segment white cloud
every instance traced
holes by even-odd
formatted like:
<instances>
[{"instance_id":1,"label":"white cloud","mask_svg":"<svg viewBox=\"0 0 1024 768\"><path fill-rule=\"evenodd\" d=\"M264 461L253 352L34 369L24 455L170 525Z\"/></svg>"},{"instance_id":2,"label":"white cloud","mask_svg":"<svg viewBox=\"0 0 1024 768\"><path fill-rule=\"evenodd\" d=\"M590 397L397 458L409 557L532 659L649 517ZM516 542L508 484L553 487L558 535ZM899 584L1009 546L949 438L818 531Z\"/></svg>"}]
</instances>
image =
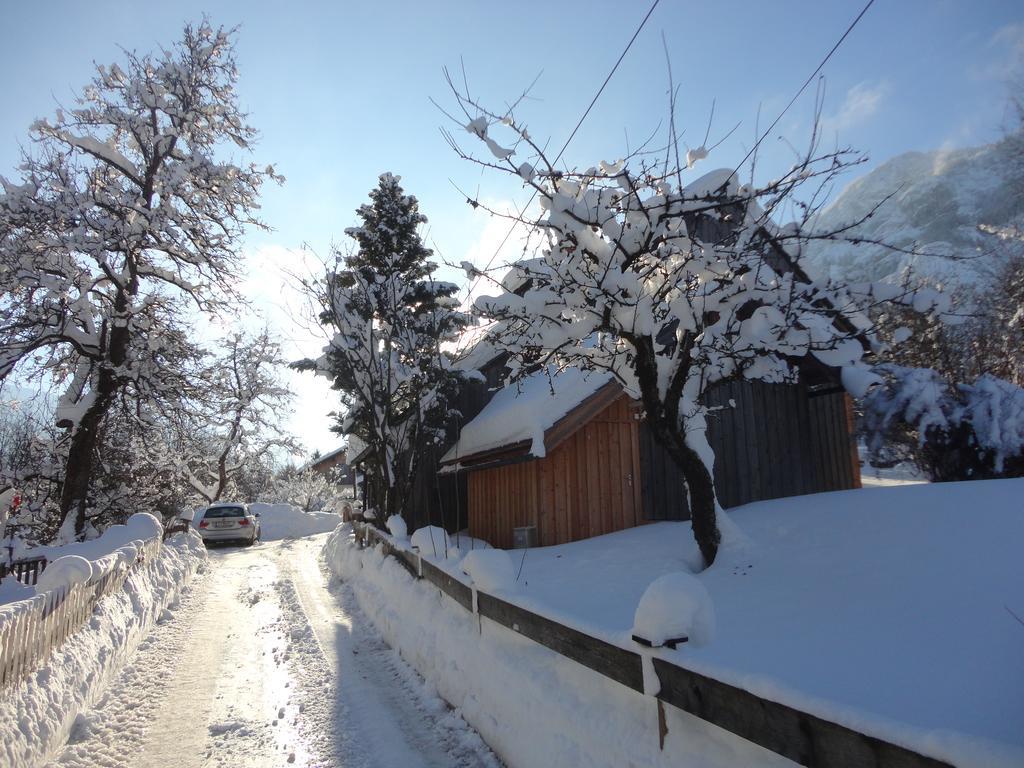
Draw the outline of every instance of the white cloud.
<instances>
[{"instance_id":1,"label":"white cloud","mask_svg":"<svg viewBox=\"0 0 1024 768\"><path fill-rule=\"evenodd\" d=\"M500 281L508 270L509 265L525 257L531 257L539 241L535 234L531 239L528 227L503 217L491 216L486 221L475 240L468 246L462 259L487 272L487 276L471 281L472 290L468 297L465 290L459 296L470 302L483 295L493 295L500 292L495 282ZM491 211L512 212L516 210L512 202L505 200L484 202Z\"/></svg>"},{"instance_id":2,"label":"white cloud","mask_svg":"<svg viewBox=\"0 0 1024 768\"><path fill-rule=\"evenodd\" d=\"M281 344L283 356L289 362L318 355L327 340L325 332L314 320L315 308L299 286L296 278L317 275L324 269L322 263L310 251L274 244L263 244L246 250L245 268L247 275L239 290L251 302L254 313L247 318L238 320L248 331L257 331L266 325ZM295 394L291 414L281 414L291 432L310 450L331 451L339 446L341 438L329 430L332 421L327 414L340 406L337 393L333 392L325 378L288 369L282 373L285 384Z\"/></svg>"},{"instance_id":3,"label":"white cloud","mask_svg":"<svg viewBox=\"0 0 1024 768\"><path fill-rule=\"evenodd\" d=\"M839 133L866 122L877 113L889 90L888 84L883 81L876 84L865 82L858 83L848 90L840 107L835 114L824 117L822 123L824 131Z\"/></svg>"},{"instance_id":4,"label":"white cloud","mask_svg":"<svg viewBox=\"0 0 1024 768\"><path fill-rule=\"evenodd\" d=\"M993 74L998 77L1003 77L1019 75L1024 67L1024 21L1005 25L995 32L992 39L992 46L998 49L1002 55L1001 65L995 65Z\"/></svg>"}]
</instances>

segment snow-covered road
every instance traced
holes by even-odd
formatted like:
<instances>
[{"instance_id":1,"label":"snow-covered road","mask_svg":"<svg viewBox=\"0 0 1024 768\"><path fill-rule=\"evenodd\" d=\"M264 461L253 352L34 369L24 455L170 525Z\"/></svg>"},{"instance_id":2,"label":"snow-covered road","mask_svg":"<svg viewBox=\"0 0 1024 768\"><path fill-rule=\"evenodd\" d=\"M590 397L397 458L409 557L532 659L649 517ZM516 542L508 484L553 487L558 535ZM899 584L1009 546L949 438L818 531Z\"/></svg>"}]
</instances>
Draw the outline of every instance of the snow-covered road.
<instances>
[{"instance_id":1,"label":"snow-covered road","mask_svg":"<svg viewBox=\"0 0 1024 768\"><path fill-rule=\"evenodd\" d=\"M209 568L197 577L177 608L166 615L101 701L77 720L68 744L52 766L134 766L140 768L173 765L183 768L299 766L404 766L498 766L498 760L456 713L451 711L378 637L362 615L347 585L328 583L319 563L324 536L261 544L251 549L211 549Z\"/></svg>"}]
</instances>

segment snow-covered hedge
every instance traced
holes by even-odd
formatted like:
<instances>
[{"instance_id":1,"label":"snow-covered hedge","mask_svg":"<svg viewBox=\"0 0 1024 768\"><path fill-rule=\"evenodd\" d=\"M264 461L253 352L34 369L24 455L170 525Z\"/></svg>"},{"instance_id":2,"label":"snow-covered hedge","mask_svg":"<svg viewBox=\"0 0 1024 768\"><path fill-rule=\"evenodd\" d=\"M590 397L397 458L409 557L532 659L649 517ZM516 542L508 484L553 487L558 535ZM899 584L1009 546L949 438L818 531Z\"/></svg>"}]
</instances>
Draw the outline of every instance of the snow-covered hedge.
<instances>
[{"instance_id":1,"label":"snow-covered hedge","mask_svg":"<svg viewBox=\"0 0 1024 768\"><path fill-rule=\"evenodd\" d=\"M152 561L131 569L122 587L99 601L90 621L53 653L46 662L21 682L6 689L0 699L0 764L8 768L29 768L43 763L66 741L78 713L97 699L110 681L130 659L137 647L166 608L175 604L180 592L205 560L205 547L196 532L170 538ZM88 563L91 570L105 565L102 561L89 561L79 555L70 555ZM19 602L1 607L0 612L18 611Z\"/></svg>"}]
</instances>

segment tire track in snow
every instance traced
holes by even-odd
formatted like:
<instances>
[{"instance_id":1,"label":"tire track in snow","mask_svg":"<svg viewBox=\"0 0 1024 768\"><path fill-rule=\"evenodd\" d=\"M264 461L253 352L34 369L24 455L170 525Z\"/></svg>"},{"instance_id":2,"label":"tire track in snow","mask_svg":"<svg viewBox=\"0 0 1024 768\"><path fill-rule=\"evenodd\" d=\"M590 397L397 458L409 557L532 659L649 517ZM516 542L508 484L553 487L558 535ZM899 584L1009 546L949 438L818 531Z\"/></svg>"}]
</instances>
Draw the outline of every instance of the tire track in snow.
<instances>
[{"instance_id":1,"label":"tire track in snow","mask_svg":"<svg viewBox=\"0 0 1024 768\"><path fill-rule=\"evenodd\" d=\"M298 632L293 634L293 647L301 660L296 669L304 688L321 693L305 706L308 714L315 710L321 734L330 734L329 747L335 760L346 766L412 766L464 768L495 767L502 765L474 730L429 687L374 631L347 585L336 583L327 589L328 576L320 555L325 536L287 542L280 549L279 569L288 577L277 582L282 609ZM325 693L322 680L334 681Z\"/></svg>"},{"instance_id":2,"label":"tire track in snow","mask_svg":"<svg viewBox=\"0 0 1024 768\"><path fill-rule=\"evenodd\" d=\"M165 614L100 700L78 718L67 745L51 764L51 768L153 768L172 765L182 768L265 768L287 766L366 768L497 768L501 765L476 733L382 641L362 613L348 585L327 586L326 570L319 565L324 536L213 552L208 565L183 592L178 606Z\"/></svg>"}]
</instances>

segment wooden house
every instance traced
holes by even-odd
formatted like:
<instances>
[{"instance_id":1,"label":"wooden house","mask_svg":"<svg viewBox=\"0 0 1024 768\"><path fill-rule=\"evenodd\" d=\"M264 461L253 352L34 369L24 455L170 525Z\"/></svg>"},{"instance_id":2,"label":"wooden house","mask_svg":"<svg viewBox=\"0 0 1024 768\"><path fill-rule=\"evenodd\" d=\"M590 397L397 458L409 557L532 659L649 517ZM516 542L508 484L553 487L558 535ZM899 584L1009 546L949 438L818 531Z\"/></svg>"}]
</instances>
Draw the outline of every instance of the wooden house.
<instances>
[{"instance_id":1,"label":"wooden house","mask_svg":"<svg viewBox=\"0 0 1024 768\"><path fill-rule=\"evenodd\" d=\"M440 459L444 471L466 477L467 495L466 519L470 534L503 548L512 547L514 529L533 526L540 546L553 545L608 533L655 520L688 520L685 484L679 471L645 425L639 404L627 396L616 383L595 374L586 382L578 372L563 374L574 379L559 392L559 380L541 372L529 378L519 390L503 389L463 431L461 439ZM848 396L840 389L807 373L797 385L774 385L757 382L729 382L709 392L708 405L718 406L709 418L709 438L716 455L714 482L723 508L762 499L857 487L860 483Z\"/></svg>"},{"instance_id":2,"label":"wooden house","mask_svg":"<svg viewBox=\"0 0 1024 768\"><path fill-rule=\"evenodd\" d=\"M352 471L347 459L347 447L341 447L335 450L311 460L304 468L318 472L328 477L331 481L339 484L348 485L352 483Z\"/></svg>"},{"instance_id":3,"label":"wooden house","mask_svg":"<svg viewBox=\"0 0 1024 768\"><path fill-rule=\"evenodd\" d=\"M466 383L456 408L462 415L450 422L446 441L421 457L422 470L404 516L410 530L432 523L452 531L465 529L499 547L511 547L514 528L534 526L540 545L556 544L611 532L650 521L689 519L686 486L679 471L643 421L642 410L611 381L594 376L589 386L572 381L573 396L558 398L559 376L550 383L544 373L537 374L559 404L545 411L555 416L525 437L516 421L532 423L539 402L531 391L521 398L523 384L504 387L506 358L484 335L471 343L459 363L464 370L480 371L481 378ZM839 371L808 357L797 361L799 380L788 385L736 380L720 384L706 394L710 441L716 457L714 475L717 498L724 508L764 499L859 487L860 480L850 399L841 385ZM706 242L726 242L735 235L730 221L744 216L740 203L728 209L688 215L687 228L694 238ZM766 262L781 273L790 272L801 282L810 279L767 229L760 228L758 242ZM524 292L530 287L528 277L515 286L515 269L503 286L509 291ZM838 313L835 322L847 332L858 333L849 319ZM513 413L501 429L494 428L496 412ZM488 441L471 437L488 423Z\"/></svg>"}]
</instances>

